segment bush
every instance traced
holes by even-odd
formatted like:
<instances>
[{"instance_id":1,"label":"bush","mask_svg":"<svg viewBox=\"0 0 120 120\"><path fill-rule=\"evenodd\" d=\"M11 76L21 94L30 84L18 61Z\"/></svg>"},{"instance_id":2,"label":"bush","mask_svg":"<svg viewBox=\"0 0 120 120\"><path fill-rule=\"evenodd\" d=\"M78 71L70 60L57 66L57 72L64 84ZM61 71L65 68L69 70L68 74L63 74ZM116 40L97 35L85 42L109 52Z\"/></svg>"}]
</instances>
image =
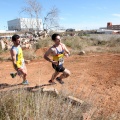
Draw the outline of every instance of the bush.
<instances>
[{"instance_id":1,"label":"bush","mask_svg":"<svg viewBox=\"0 0 120 120\"><path fill-rule=\"evenodd\" d=\"M111 47L108 51L107 49L108 52L113 53L120 53L120 47Z\"/></svg>"},{"instance_id":2,"label":"bush","mask_svg":"<svg viewBox=\"0 0 120 120\"><path fill-rule=\"evenodd\" d=\"M113 39L107 43L107 46L110 47L119 47L120 45L120 38L116 38L118 39Z\"/></svg>"},{"instance_id":3,"label":"bush","mask_svg":"<svg viewBox=\"0 0 120 120\"><path fill-rule=\"evenodd\" d=\"M51 45L52 40L51 42L50 38L47 39L39 40L38 43L36 43L34 48L37 49L38 49L45 47L49 47L47 46Z\"/></svg>"},{"instance_id":4,"label":"bush","mask_svg":"<svg viewBox=\"0 0 120 120\"><path fill-rule=\"evenodd\" d=\"M3 52L2 47L0 44L0 54Z\"/></svg>"},{"instance_id":5,"label":"bush","mask_svg":"<svg viewBox=\"0 0 120 120\"><path fill-rule=\"evenodd\" d=\"M0 61L4 61L4 58L2 57L0 57Z\"/></svg>"},{"instance_id":6,"label":"bush","mask_svg":"<svg viewBox=\"0 0 120 120\"><path fill-rule=\"evenodd\" d=\"M29 60L34 60L32 59L36 58L35 52L32 50L25 50L23 51L24 59Z\"/></svg>"},{"instance_id":7,"label":"bush","mask_svg":"<svg viewBox=\"0 0 120 120\"><path fill-rule=\"evenodd\" d=\"M64 37L62 41L65 45L73 49L77 49L81 50L84 46L85 45L84 42L86 41L83 41L79 38L81 37L75 36L72 37L70 36L66 37Z\"/></svg>"}]
</instances>

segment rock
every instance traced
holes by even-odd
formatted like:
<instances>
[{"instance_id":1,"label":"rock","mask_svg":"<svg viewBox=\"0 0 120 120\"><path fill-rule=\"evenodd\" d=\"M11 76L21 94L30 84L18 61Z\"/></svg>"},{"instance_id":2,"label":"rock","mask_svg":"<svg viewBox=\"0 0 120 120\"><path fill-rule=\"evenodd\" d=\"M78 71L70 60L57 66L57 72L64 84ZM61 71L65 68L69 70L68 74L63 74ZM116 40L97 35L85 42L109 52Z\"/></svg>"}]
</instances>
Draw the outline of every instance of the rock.
<instances>
[{"instance_id":1,"label":"rock","mask_svg":"<svg viewBox=\"0 0 120 120\"><path fill-rule=\"evenodd\" d=\"M73 104L74 105L81 105L85 102L81 100L72 96L68 96L67 99L67 100Z\"/></svg>"},{"instance_id":2,"label":"rock","mask_svg":"<svg viewBox=\"0 0 120 120\"><path fill-rule=\"evenodd\" d=\"M33 87L27 88L28 91L33 92L42 92L42 88L40 87L34 86L36 87Z\"/></svg>"},{"instance_id":3,"label":"rock","mask_svg":"<svg viewBox=\"0 0 120 120\"><path fill-rule=\"evenodd\" d=\"M97 109L95 108L93 108L88 111L89 112L83 113L83 116L84 120L92 120L92 117L94 113L95 113ZM112 120L113 120L113 119L112 118Z\"/></svg>"},{"instance_id":4,"label":"rock","mask_svg":"<svg viewBox=\"0 0 120 120\"><path fill-rule=\"evenodd\" d=\"M53 95L58 96L59 93L56 89L52 88L44 88L43 87L42 92L45 93Z\"/></svg>"},{"instance_id":5,"label":"rock","mask_svg":"<svg viewBox=\"0 0 120 120\"><path fill-rule=\"evenodd\" d=\"M83 50L79 52L79 55L84 55L85 54L85 50L84 52Z\"/></svg>"},{"instance_id":6,"label":"rock","mask_svg":"<svg viewBox=\"0 0 120 120\"><path fill-rule=\"evenodd\" d=\"M3 51L5 48L5 44L3 40L0 40L0 47Z\"/></svg>"},{"instance_id":7,"label":"rock","mask_svg":"<svg viewBox=\"0 0 120 120\"><path fill-rule=\"evenodd\" d=\"M6 59L9 61L12 61L12 58L10 57Z\"/></svg>"},{"instance_id":8,"label":"rock","mask_svg":"<svg viewBox=\"0 0 120 120\"><path fill-rule=\"evenodd\" d=\"M25 63L28 64L30 63L30 60L25 60Z\"/></svg>"}]
</instances>

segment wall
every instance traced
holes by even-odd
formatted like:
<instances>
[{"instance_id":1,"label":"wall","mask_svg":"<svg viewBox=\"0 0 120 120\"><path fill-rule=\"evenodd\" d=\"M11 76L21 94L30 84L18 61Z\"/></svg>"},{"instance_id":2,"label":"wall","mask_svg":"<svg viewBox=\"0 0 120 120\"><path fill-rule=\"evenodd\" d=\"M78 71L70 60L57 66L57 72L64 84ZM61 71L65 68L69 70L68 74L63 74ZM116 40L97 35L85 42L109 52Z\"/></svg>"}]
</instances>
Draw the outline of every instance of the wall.
<instances>
[{"instance_id":1,"label":"wall","mask_svg":"<svg viewBox=\"0 0 120 120\"><path fill-rule=\"evenodd\" d=\"M8 21L8 30L21 30L20 21L20 19L16 19Z\"/></svg>"},{"instance_id":2,"label":"wall","mask_svg":"<svg viewBox=\"0 0 120 120\"><path fill-rule=\"evenodd\" d=\"M8 29L11 30L19 30L17 31L24 30L30 30L31 29L36 30L40 29L38 30L42 30L42 19L38 19L38 22L35 18L29 19L31 18L19 18L21 19L16 19L9 21L8 22Z\"/></svg>"}]
</instances>

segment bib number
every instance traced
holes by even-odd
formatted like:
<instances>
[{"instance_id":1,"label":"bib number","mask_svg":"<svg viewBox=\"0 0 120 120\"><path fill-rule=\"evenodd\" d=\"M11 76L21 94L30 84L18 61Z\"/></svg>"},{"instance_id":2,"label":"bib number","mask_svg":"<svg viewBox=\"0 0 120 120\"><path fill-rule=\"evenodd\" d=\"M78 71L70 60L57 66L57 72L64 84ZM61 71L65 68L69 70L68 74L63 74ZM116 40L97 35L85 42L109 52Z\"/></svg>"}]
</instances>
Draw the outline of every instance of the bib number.
<instances>
[{"instance_id":1,"label":"bib number","mask_svg":"<svg viewBox=\"0 0 120 120\"><path fill-rule=\"evenodd\" d=\"M62 58L59 58L59 65L62 65L64 62L63 56Z\"/></svg>"}]
</instances>

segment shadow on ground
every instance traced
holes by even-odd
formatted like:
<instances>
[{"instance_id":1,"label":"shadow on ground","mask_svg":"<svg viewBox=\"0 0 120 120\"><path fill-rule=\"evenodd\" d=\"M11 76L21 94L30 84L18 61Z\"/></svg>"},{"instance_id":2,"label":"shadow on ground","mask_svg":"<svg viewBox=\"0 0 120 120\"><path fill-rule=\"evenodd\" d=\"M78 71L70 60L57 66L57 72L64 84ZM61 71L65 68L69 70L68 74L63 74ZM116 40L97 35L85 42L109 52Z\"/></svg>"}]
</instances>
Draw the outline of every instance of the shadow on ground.
<instances>
[{"instance_id":1,"label":"shadow on ground","mask_svg":"<svg viewBox=\"0 0 120 120\"><path fill-rule=\"evenodd\" d=\"M19 86L25 86L25 89L27 89L29 91L33 90L31 89L36 89L41 88L45 86L52 86L54 84L45 84L41 85L37 86L39 85L32 87L26 86L27 85L22 85L22 83L16 84L10 85L12 84L3 83L1 84L0 85L0 90L7 88Z\"/></svg>"}]
</instances>

